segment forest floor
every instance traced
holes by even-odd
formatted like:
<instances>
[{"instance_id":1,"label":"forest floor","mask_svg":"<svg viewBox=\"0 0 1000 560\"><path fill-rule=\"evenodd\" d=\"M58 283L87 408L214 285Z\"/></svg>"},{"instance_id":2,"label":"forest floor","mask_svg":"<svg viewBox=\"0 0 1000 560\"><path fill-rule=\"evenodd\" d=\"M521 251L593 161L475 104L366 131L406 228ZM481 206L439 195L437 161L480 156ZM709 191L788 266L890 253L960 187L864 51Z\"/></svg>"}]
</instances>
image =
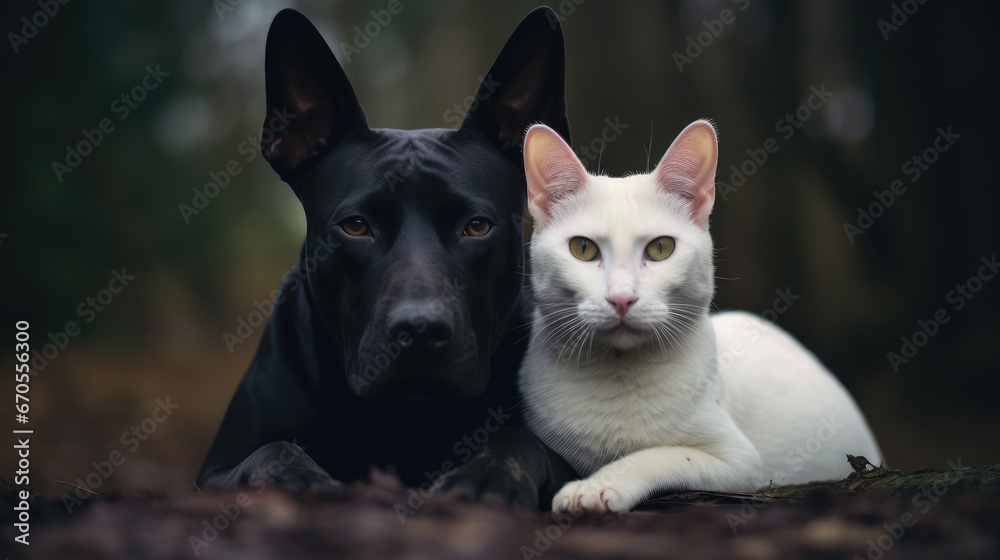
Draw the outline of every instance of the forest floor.
<instances>
[{"instance_id":1,"label":"forest floor","mask_svg":"<svg viewBox=\"0 0 1000 560\"><path fill-rule=\"evenodd\" d=\"M856 473L841 482L771 488L762 493L742 495L690 492L661 497L628 514L577 517L512 510L500 505L468 502L447 494L424 499L414 490L403 488L395 477L374 471L371 482L353 484L340 493L324 495L291 495L272 490L196 493L182 497L91 497L70 516L62 503L32 497L30 547L14 543L14 497L8 484L0 499L3 546L13 558L105 559L178 558L273 559L296 558L514 559L617 558L726 558L955 559L1000 557L1000 466L967 468L956 464L947 469L898 472L858 464Z\"/></svg>"}]
</instances>

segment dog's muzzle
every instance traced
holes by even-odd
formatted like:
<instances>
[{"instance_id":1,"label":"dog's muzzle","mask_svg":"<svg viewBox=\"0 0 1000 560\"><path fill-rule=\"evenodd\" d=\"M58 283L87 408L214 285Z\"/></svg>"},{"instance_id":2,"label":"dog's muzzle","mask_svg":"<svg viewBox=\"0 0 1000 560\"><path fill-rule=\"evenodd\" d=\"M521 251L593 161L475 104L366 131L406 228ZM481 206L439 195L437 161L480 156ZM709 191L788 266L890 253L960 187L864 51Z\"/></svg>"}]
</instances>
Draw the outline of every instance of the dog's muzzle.
<instances>
[{"instance_id":1,"label":"dog's muzzle","mask_svg":"<svg viewBox=\"0 0 1000 560\"><path fill-rule=\"evenodd\" d=\"M463 315L457 302L448 301L433 297L409 296L389 302L382 309L382 320L374 322L362 337L355 369L348 374L348 383L358 396L392 395L406 397L445 394L467 398L480 394L489 378L489 366L482 364L481 350L467 317Z\"/></svg>"},{"instance_id":2,"label":"dog's muzzle","mask_svg":"<svg viewBox=\"0 0 1000 560\"><path fill-rule=\"evenodd\" d=\"M444 351L451 341L455 331L455 322L450 310L441 307L437 300L420 300L408 299L398 303L390 310L387 322L388 336L402 347L405 354L418 355L433 355Z\"/></svg>"}]
</instances>

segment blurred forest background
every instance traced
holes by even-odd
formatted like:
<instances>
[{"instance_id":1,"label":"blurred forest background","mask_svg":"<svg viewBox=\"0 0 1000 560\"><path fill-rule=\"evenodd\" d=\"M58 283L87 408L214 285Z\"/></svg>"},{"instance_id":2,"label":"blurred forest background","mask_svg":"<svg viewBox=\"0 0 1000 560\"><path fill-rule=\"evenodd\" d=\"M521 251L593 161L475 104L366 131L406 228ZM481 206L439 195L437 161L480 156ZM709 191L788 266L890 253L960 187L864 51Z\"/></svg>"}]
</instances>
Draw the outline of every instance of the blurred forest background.
<instances>
[{"instance_id":1,"label":"blurred forest background","mask_svg":"<svg viewBox=\"0 0 1000 560\"><path fill-rule=\"evenodd\" d=\"M269 296L297 255L304 233L304 216L291 191L256 153L264 110L263 51L269 20L283 7L295 7L311 18L338 54L374 127L449 127L448 111L472 93L514 27L536 4L530 0L410 2L348 59L340 44L363 45L358 35L389 1L172 1L168 2L69 2L15 48L10 42L41 9L37 1L5 2L3 184L0 200L0 291L3 295L1 363L11 370L15 319L27 319L38 351L73 320L80 328L34 377L32 388L33 487L54 498L66 489L52 480L75 481L124 446L121 434L150 417L160 398L179 405L97 490L188 492L236 384L252 357L261 329L231 354L222 338ZM764 312L786 290L798 298L776 320L818 354L856 395L894 468L943 467L948 459L968 465L1000 462L996 438L1000 279L971 285L981 290L959 310L949 292L968 281L998 249L995 19L976 3L728 0L671 2L560 1L567 47L567 95L574 147L590 146L615 120L628 126L600 151L600 170L613 174L646 170L687 123L699 117L713 118L721 132L719 181L733 186L731 165L741 167L771 137L779 147L743 184L719 197L711 223L718 252L718 307ZM894 368L887 357L942 307L950 317L909 362ZM178 210L233 160L241 169L201 212L185 219ZM844 230L897 179L907 187L853 242ZM54 167L105 118L115 127L77 165L58 177ZM939 127L961 135L914 179L903 165L933 146ZM810 100L813 87L834 93L796 129L778 122ZM89 305L122 267L135 278L98 313ZM141 84L148 67L169 73L124 115L122 96ZM14 456L6 443L0 452L3 474L14 472ZM0 419L4 433L13 425L11 406L3 404ZM13 395L13 378L5 375L2 395Z\"/></svg>"}]
</instances>

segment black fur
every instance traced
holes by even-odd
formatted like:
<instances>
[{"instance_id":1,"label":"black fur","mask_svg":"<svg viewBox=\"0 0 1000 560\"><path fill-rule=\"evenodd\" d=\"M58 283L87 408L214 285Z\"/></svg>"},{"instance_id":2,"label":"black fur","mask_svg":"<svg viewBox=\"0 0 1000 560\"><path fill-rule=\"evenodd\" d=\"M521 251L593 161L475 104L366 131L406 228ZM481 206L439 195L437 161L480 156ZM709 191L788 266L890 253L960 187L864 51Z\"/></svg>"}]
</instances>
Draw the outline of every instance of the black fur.
<instances>
[{"instance_id":1,"label":"black fur","mask_svg":"<svg viewBox=\"0 0 1000 560\"><path fill-rule=\"evenodd\" d=\"M291 186L305 209L308 233L298 264L286 278L258 350L232 401L198 479L206 487L272 483L291 488L323 488L366 476L370 465L394 468L407 485L427 487L441 472L450 473L443 486L535 508L573 474L566 464L526 431L518 428L516 374L525 348L524 303L522 299L523 243L520 222L526 189L519 148L527 125L544 122L569 139L563 88L564 60L562 33L551 10L539 8L518 26L484 80L460 129L371 130L347 77L315 27L300 13L285 9L273 21L265 47L268 115L261 151L277 173ZM478 219L493 226L483 237L462 235L469 223ZM368 226L365 236L347 234L358 217Z\"/></svg>"}]
</instances>

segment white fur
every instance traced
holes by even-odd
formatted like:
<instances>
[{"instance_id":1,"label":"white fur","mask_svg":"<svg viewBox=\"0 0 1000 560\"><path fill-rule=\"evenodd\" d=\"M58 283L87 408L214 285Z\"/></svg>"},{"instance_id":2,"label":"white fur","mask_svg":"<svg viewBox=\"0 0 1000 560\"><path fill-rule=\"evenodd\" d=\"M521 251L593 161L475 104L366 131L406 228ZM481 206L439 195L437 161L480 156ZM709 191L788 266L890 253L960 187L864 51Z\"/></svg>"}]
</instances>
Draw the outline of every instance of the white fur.
<instances>
[{"instance_id":1,"label":"white fur","mask_svg":"<svg viewBox=\"0 0 1000 560\"><path fill-rule=\"evenodd\" d=\"M628 511L644 499L668 490L752 491L768 485L842 478L851 472L844 453L863 455L877 465L883 458L859 408L836 378L808 351L778 327L752 315L736 312L709 315L707 309L713 290L712 242L706 225L715 191L704 184L715 175L714 130L709 151L703 126L692 144L688 130L684 131L652 174L621 178L591 177L574 168L572 152L548 129L533 126L525 145L530 207L537 221L531 251L536 308L530 345L519 376L528 427L586 478L568 484L553 498L553 511ZM664 261L654 262L642 258L646 244L661 235L676 239L676 251ZM587 263L572 256L567 243L577 235L596 241L602 258ZM607 298L624 295L636 299L626 315L620 318ZM547 168L558 174L559 199L546 200ZM676 184L696 194L678 197ZM670 164L681 171L665 180ZM710 166L691 157L711 159Z\"/></svg>"}]
</instances>

